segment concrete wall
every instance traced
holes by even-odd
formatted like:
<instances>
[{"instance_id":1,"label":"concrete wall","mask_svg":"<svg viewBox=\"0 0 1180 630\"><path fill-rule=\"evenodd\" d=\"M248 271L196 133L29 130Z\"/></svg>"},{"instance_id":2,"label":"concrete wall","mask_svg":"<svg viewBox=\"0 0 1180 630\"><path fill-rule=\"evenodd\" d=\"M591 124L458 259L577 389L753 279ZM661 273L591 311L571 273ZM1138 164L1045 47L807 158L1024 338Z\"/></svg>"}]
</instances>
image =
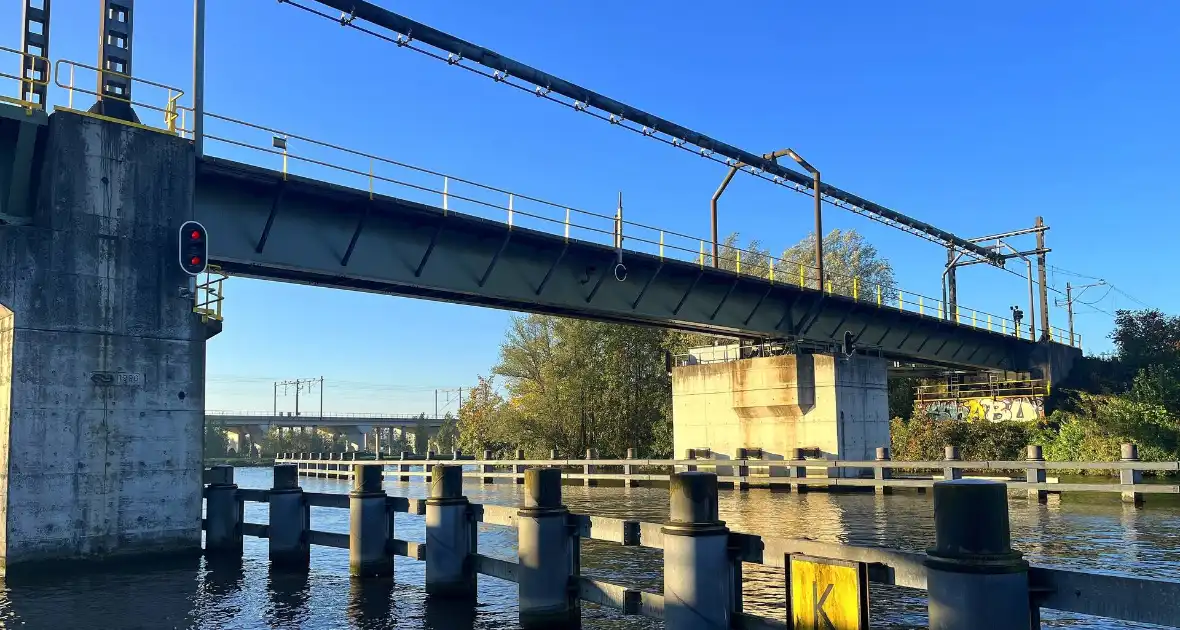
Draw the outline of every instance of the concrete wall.
<instances>
[{"instance_id":1,"label":"concrete wall","mask_svg":"<svg viewBox=\"0 0 1180 630\"><path fill-rule=\"evenodd\" d=\"M199 546L205 361L203 328L179 290L188 283L177 262L176 237L180 222L192 216L193 154L189 143L172 136L59 112L52 116L36 214L30 227L0 227L0 301L14 312L11 391L0 411L0 551L6 570L24 562L164 550L194 549Z\"/></svg>"},{"instance_id":2,"label":"concrete wall","mask_svg":"<svg viewBox=\"0 0 1180 630\"><path fill-rule=\"evenodd\" d=\"M674 447L679 458L690 448L707 448L729 459L738 448L761 447L767 459L789 457L793 448L819 448L828 458L872 459L876 447L889 445L889 428L886 361L864 356L847 357L827 355L788 355L673 368L673 401Z\"/></svg>"}]
</instances>

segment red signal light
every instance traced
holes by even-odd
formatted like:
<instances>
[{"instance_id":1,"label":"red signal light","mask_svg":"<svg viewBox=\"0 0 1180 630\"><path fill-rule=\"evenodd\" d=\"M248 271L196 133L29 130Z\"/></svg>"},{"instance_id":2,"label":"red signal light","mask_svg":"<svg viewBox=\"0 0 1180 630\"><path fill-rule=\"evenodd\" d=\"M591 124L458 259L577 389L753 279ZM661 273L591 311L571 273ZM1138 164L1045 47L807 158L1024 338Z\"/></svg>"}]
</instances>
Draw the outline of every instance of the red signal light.
<instances>
[{"instance_id":1,"label":"red signal light","mask_svg":"<svg viewBox=\"0 0 1180 630\"><path fill-rule=\"evenodd\" d=\"M198 275L206 270L209 255L208 246L208 234L205 228L199 223L195 221L186 221L180 227L178 234L179 257L178 261L183 271L190 276Z\"/></svg>"}]
</instances>

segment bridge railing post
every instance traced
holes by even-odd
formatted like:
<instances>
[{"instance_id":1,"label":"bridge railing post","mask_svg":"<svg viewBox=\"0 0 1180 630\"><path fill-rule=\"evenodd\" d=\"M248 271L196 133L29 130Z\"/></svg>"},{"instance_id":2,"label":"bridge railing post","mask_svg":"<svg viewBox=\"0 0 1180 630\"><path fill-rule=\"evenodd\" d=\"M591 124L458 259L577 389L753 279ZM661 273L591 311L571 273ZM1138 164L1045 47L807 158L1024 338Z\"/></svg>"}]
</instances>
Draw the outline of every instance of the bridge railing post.
<instances>
[{"instance_id":1,"label":"bridge railing post","mask_svg":"<svg viewBox=\"0 0 1180 630\"><path fill-rule=\"evenodd\" d=\"M961 479L963 470L955 466L954 462L961 461L960 450L959 446L951 446L949 445L944 447L944 459L947 463L944 469L944 480L954 480Z\"/></svg>"},{"instance_id":2,"label":"bridge railing post","mask_svg":"<svg viewBox=\"0 0 1180 630\"><path fill-rule=\"evenodd\" d=\"M237 496L238 487L234 482L234 467L226 465L215 465L207 472L209 483L206 490L206 550L211 553L229 555L241 555L243 551L243 501Z\"/></svg>"},{"instance_id":3,"label":"bridge railing post","mask_svg":"<svg viewBox=\"0 0 1180 630\"><path fill-rule=\"evenodd\" d=\"M1006 484L976 479L935 482L933 489L935 532L935 544L926 554L929 630L992 630L998 628L1029 630L1032 618L1029 595L1028 564L1011 546Z\"/></svg>"},{"instance_id":4,"label":"bridge railing post","mask_svg":"<svg viewBox=\"0 0 1180 630\"><path fill-rule=\"evenodd\" d=\"M789 467L790 473L790 478L798 480L788 486L798 492L806 492L808 489L805 480L807 476L807 467L804 461L803 448L793 448L791 451L791 461L797 463Z\"/></svg>"},{"instance_id":5,"label":"bridge railing post","mask_svg":"<svg viewBox=\"0 0 1180 630\"><path fill-rule=\"evenodd\" d=\"M580 542L568 524L568 511L561 501L562 471L558 468L530 468L525 473L524 499L518 513L518 557L517 574L520 624L524 629L543 628L575 628L580 626L580 607L575 581L580 571Z\"/></svg>"},{"instance_id":6,"label":"bridge railing post","mask_svg":"<svg viewBox=\"0 0 1180 630\"><path fill-rule=\"evenodd\" d=\"M432 475L431 474L435 464L427 463L424 466L424 471L426 474L423 480L427 483L431 483L432 479ZM427 456L427 461L435 461L437 456L436 451L428 451Z\"/></svg>"},{"instance_id":7,"label":"bridge railing post","mask_svg":"<svg viewBox=\"0 0 1180 630\"><path fill-rule=\"evenodd\" d=\"M490 473L494 472L494 465L486 463L481 465L481 471L484 473ZM483 451L483 460L486 462L493 459L493 453L489 448ZM481 477L481 483L486 484L494 484L494 477Z\"/></svg>"},{"instance_id":8,"label":"bridge railing post","mask_svg":"<svg viewBox=\"0 0 1180 630\"><path fill-rule=\"evenodd\" d=\"M697 449L693 448L686 449L685 459L690 460L697 460ZM686 465L684 468L684 472L693 472L697 471L697 466L693 465Z\"/></svg>"},{"instance_id":9,"label":"bridge railing post","mask_svg":"<svg viewBox=\"0 0 1180 630\"><path fill-rule=\"evenodd\" d=\"M549 454L549 460L558 460L560 457L558 449L554 448L555 449L550 449Z\"/></svg>"},{"instance_id":10,"label":"bridge railing post","mask_svg":"<svg viewBox=\"0 0 1180 630\"><path fill-rule=\"evenodd\" d=\"M625 481L625 487L638 487L638 482L630 477L635 473L635 467L630 464L626 464L623 468L624 475L628 477ZM636 448L628 448L626 452L626 459L631 460L636 459Z\"/></svg>"},{"instance_id":11,"label":"bridge railing post","mask_svg":"<svg viewBox=\"0 0 1180 630\"><path fill-rule=\"evenodd\" d=\"M1026 483L1034 483L1043 484L1047 482L1046 469L1042 466L1029 466L1026 470ZM1043 448L1041 445L1029 445L1027 448L1027 461L1035 463L1044 463ZM1046 503L1048 492L1043 489L1034 489L1030 488L1027 492L1028 498L1039 503Z\"/></svg>"},{"instance_id":12,"label":"bridge railing post","mask_svg":"<svg viewBox=\"0 0 1180 630\"><path fill-rule=\"evenodd\" d=\"M672 475L669 488L670 520L663 528L664 563L663 580L665 627L669 630L707 630L729 628L734 604L732 571L733 567L728 548L729 531L719 518L717 477L715 473L693 471Z\"/></svg>"},{"instance_id":13,"label":"bridge railing post","mask_svg":"<svg viewBox=\"0 0 1180 630\"><path fill-rule=\"evenodd\" d=\"M273 469L273 486L268 494L269 516L268 533L269 555L272 568L290 570L307 571L309 567L310 553L310 545L308 541L308 532L310 528L310 507L305 500L299 482L296 464L276 464Z\"/></svg>"},{"instance_id":14,"label":"bridge railing post","mask_svg":"<svg viewBox=\"0 0 1180 630\"><path fill-rule=\"evenodd\" d=\"M882 482L892 479L892 469L882 466L874 468L874 477L877 481ZM875 458L877 462L887 462L891 460L890 447L876 447ZM884 495L892 494L893 488L882 484L874 486L874 490L875 494Z\"/></svg>"},{"instance_id":15,"label":"bridge railing post","mask_svg":"<svg viewBox=\"0 0 1180 630\"><path fill-rule=\"evenodd\" d=\"M584 475L598 474L598 465L586 464L583 467L583 471ZM588 460L593 460L598 459L598 449L587 449L584 457ZM585 476L583 485L586 487L593 487L598 486L598 480Z\"/></svg>"},{"instance_id":16,"label":"bridge railing post","mask_svg":"<svg viewBox=\"0 0 1180 630\"><path fill-rule=\"evenodd\" d=\"M379 466L368 464L355 464L354 468L352 488L349 494L350 523L349 534L349 574L356 577L384 577L393 574L393 559L389 542L393 529L392 522L387 506L387 496L382 487L382 474Z\"/></svg>"},{"instance_id":17,"label":"bridge railing post","mask_svg":"<svg viewBox=\"0 0 1180 630\"><path fill-rule=\"evenodd\" d=\"M735 452L735 460L739 460L737 464L733 469L736 477L733 486L735 490L749 490L749 485L748 479L749 475L749 467L746 461L749 456L749 449L745 448L738 448Z\"/></svg>"},{"instance_id":18,"label":"bridge railing post","mask_svg":"<svg viewBox=\"0 0 1180 630\"><path fill-rule=\"evenodd\" d=\"M473 598L476 590L476 576L470 556L474 551L475 536L474 525L470 517L470 505L463 493L462 482L462 465L437 465L433 472L430 495L426 502L426 547L425 558L426 564L425 583L427 594L447 596Z\"/></svg>"},{"instance_id":19,"label":"bridge railing post","mask_svg":"<svg viewBox=\"0 0 1180 630\"><path fill-rule=\"evenodd\" d=\"M525 480L524 475L527 467L522 464L515 464L512 471L518 475L514 480L514 483L519 485L524 484ZM523 461L525 458L525 452L522 448L515 451L515 457L517 461Z\"/></svg>"},{"instance_id":20,"label":"bridge railing post","mask_svg":"<svg viewBox=\"0 0 1180 630\"><path fill-rule=\"evenodd\" d=\"M1138 506L1143 504L1143 494L1135 491L1134 485L1142 483L1142 471L1132 468L1127 468L1119 470L1120 483L1123 487L1121 494L1122 502ZM1132 443L1121 444L1121 462L1140 462L1137 445Z\"/></svg>"}]
</instances>

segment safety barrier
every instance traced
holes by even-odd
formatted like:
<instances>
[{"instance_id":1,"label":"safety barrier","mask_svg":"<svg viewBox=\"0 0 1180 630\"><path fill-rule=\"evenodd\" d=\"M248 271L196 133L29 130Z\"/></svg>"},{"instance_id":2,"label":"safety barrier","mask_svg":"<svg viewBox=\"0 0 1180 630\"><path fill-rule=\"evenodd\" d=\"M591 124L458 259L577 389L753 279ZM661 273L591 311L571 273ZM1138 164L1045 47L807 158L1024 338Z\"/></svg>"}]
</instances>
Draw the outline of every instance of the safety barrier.
<instances>
[{"instance_id":1,"label":"safety barrier","mask_svg":"<svg viewBox=\"0 0 1180 630\"><path fill-rule=\"evenodd\" d=\"M388 496L382 486L382 463L354 464L352 491L347 495L303 492L298 483L297 465L276 464L272 489L238 489L231 466L216 466L206 472L205 550L210 556L241 556L244 535L267 539L272 570L307 572L312 544L349 550L349 572L358 579L392 575L394 555L426 562L425 587L429 594L474 606L478 574L518 584L520 624L525 628L577 626L581 600L664 621L669 630L708 628L782 629L792 627L823 627L821 619L842 615L848 628L868 628L868 582L927 590L931 627L949 630L1039 627L1040 609L1046 608L1135 622L1168 624L1180 619L1180 583L1030 566L1010 546L1003 484L950 480L934 485L935 542L926 554L877 548L764 537L730 531L718 517L717 474L697 471L680 472L671 477L669 521L661 524L569 513L562 504L561 470L534 466L524 471L524 502L518 507L471 504L462 492L462 468L449 462L433 465L430 496L424 500ZM580 547L583 538L663 550L663 594L582 576ZM785 618L776 620L743 612L743 562L786 569ZM479 554L478 523L517 530L517 562ZM312 529L311 506L350 510L348 534ZM426 516L426 544L395 538L394 512ZM268 503L269 523L246 523L243 502ZM812 581L814 589L799 588Z\"/></svg>"}]
</instances>

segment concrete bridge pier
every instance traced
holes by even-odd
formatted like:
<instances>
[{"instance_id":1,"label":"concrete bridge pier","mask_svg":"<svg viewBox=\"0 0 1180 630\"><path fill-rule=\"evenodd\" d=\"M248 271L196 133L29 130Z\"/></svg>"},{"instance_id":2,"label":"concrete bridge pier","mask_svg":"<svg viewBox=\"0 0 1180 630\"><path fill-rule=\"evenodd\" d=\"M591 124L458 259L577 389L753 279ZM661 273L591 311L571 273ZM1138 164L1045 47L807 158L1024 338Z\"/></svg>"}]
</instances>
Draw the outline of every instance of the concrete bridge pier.
<instances>
[{"instance_id":1,"label":"concrete bridge pier","mask_svg":"<svg viewBox=\"0 0 1180 630\"><path fill-rule=\"evenodd\" d=\"M760 446L762 459L783 459L797 449L817 449L825 459L873 460L876 448L890 444L886 360L871 356L806 353L679 366L673 369L673 404L674 452L706 448L715 454L737 453L749 447ZM732 466L717 466L717 474L724 476L737 473ZM855 475L862 471L847 470L845 474ZM729 455L714 455L718 459L728 459Z\"/></svg>"},{"instance_id":2,"label":"concrete bridge pier","mask_svg":"<svg viewBox=\"0 0 1180 630\"><path fill-rule=\"evenodd\" d=\"M193 216L194 160L192 144L173 135L56 111L38 133L34 182L40 194L27 224L0 226L0 443L0 564L8 574L41 560L67 560L146 552L199 551L206 339L214 333L193 313L188 278L178 265L178 227Z\"/></svg>"},{"instance_id":3,"label":"concrete bridge pier","mask_svg":"<svg viewBox=\"0 0 1180 630\"><path fill-rule=\"evenodd\" d=\"M226 433L228 440L227 448L241 456L261 455L261 448L259 444L266 434L265 426L249 425L242 426L226 426Z\"/></svg>"}]
</instances>

